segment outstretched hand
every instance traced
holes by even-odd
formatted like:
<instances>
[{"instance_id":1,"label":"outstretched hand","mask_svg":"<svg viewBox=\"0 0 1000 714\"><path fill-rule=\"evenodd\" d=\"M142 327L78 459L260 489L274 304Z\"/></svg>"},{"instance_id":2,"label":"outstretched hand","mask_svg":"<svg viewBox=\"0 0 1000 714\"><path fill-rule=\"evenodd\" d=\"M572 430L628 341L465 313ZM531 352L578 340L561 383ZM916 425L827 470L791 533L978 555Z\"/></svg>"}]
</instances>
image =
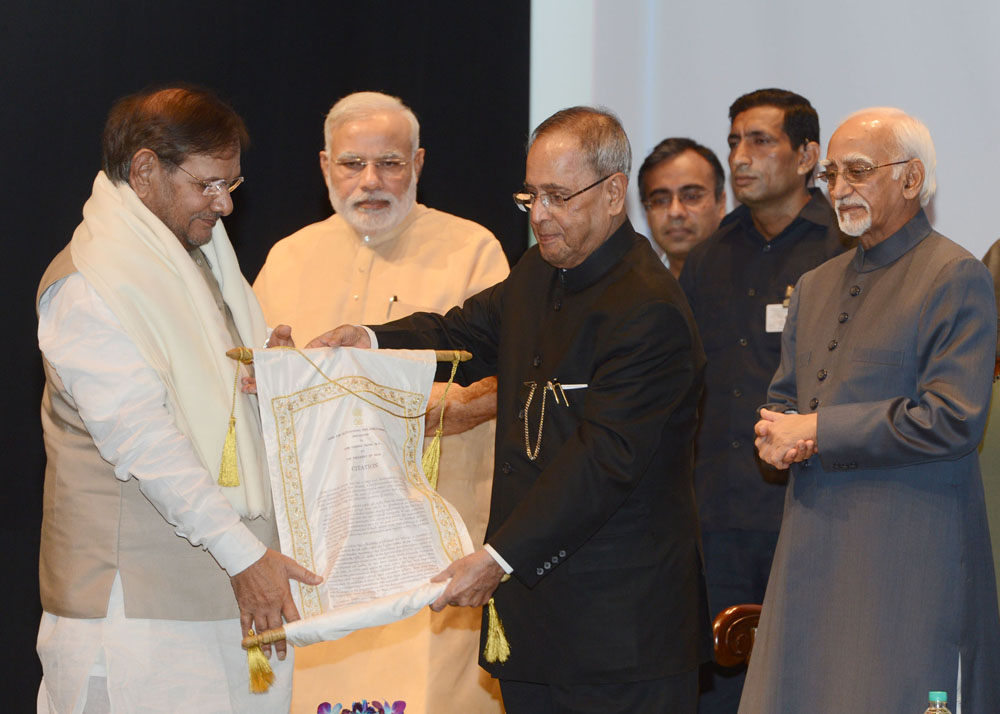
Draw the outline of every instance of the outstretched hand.
<instances>
[{"instance_id":1,"label":"outstretched hand","mask_svg":"<svg viewBox=\"0 0 1000 714\"><path fill-rule=\"evenodd\" d=\"M326 347L355 347L367 349L371 348L371 342L367 331L356 325L342 325L318 336L309 342L306 346L307 348Z\"/></svg>"},{"instance_id":2,"label":"outstretched hand","mask_svg":"<svg viewBox=\"0 0 1000 714\"><path fill-rule=\"evenodd\" d=\"M245 638L253 627L257 633L281 627L284 621L291 622L300 619L292 597L288 580L292 579L311 585L319 585L324 579L308 570L290 558L272 549L267 549L262 557L243 571L231 577L231 581L239 608L242 634ZM286 642L282 640L274 644L279 661L286 657ZM270 644L261 646L265 656L270 657Z\"/></svg>"}]
</instances>

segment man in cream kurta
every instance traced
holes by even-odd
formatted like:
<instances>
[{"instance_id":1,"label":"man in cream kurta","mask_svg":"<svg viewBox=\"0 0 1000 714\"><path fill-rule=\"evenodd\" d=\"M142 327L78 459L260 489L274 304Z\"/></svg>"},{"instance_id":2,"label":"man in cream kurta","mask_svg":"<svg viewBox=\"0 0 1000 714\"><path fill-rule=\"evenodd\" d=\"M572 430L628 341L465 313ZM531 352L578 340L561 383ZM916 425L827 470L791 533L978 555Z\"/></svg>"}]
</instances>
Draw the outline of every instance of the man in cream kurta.
<instances>
[{"instance_id":1,"label":"man in cream kurta","mask_svg":"<svg viewBox=\"0 0 1000 714\"><path fill-rule=\"evenodd\" d=\"M415 203L416 186L423 160L416 119L398 99L374 92L352 94L335 104L326 120L326 148L319 157L336 214L278 241L253 285L269 325L288 323L299 345L343 322L366 324L380 323L419 311L443 312L507 277L508 264L493 233L476 223ZM479 609L451 608L438 614L427 609L406 620L388 626L359 631L343 639L297 650L293 711L311 711L323 701L348 703L362 699L403 700L415 711L501 712L497 683L477 666L480 617ZM448 393L438 490L460 511L474 543L482 544L489 510L495 425L495 380L485 380L464 390L453 384ZM428 424L437 426L437 412L428 416ZM441 395L441 385L436 385L431 404Z\"/></svg>"},{"instance_id":2,"label":"man in cream kurta","mask_svg":"<svg viewBox=\"0 0 1000 714\"><path fill-rule=\"evenodd\" d=\"M276 535L254 400L233 397L234 363L223 355L233 344L256 344L266 337L263 315L243 276L220 220L234 209L229 193L240 184L240 154L247 141L245 126L234 111L205 90L174 88L128 96L113 107L104 131L103 164L72 241L51 263L38 288L39 342L47 378L41 411L47 456L39 573L43 613L37 647L44 674L37 710L51 714L174 711L210 714L287 711L291 694L287 682L265 695L252 695L240 635L298 618L288 586L289 576L314 585L322 580L276 551ZM239 483L216 484L231 408L234 412Z\"/></svg>"}]
</instances>

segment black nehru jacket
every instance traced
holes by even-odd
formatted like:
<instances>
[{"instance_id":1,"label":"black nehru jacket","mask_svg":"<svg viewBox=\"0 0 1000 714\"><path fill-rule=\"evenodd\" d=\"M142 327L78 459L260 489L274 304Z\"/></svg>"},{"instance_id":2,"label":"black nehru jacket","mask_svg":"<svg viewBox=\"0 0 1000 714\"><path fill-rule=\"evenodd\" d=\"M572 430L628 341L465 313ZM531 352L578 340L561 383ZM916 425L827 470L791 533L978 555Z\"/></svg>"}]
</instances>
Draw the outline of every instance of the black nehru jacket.
<instances>
[{"instance_id":1,"label":"black nehru jacket","mask_svg":"<svg viewBox=\"0 0 1000 714\"><path fill-rule=\"evenodd\" d=\"M481 664L498 678L547 683L610 683L650 679L691 669L710 656L710 631L692 483L693 441L705 357L683 292L642 237L626 222L578 267L559 270L544 262L536 246L529 250L503 282L476 295L443 316L421 313L374 329L381 347L427 347L468 350L475 356L458 369L461 384L498 375L496 462L487 542L514 568L514 578L498 587L494 598L512 650L507 663ZM541 427L542 433L537 459L528 458ZM549 381L563 385L564 395L545 389ZM536 391L525 411L532 384Z\"/></svg>"}]
</instances>

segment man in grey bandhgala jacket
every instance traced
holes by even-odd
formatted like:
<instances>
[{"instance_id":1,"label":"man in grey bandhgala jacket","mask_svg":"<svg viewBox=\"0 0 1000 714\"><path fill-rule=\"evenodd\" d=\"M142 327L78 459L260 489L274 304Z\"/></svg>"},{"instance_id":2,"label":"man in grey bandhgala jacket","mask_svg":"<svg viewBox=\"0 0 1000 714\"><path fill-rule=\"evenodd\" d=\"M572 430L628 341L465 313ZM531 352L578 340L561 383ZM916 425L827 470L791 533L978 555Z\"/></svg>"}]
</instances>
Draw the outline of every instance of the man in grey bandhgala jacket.
<instances>
[{"instance_id":1,"label":"man in grey bandhgala jacket","mask_svg":"<svg viewBox=\"0 0 1000 714\"><path fill-rule=\"evenodd\" d=\"M871 109L850 116L832 136L820 178L827 181L842 230L859 238L857 251L839 256L803 276L794 292L783 337L781 362L755 430L761 458L791 473L779 540L740 714L861 711L921 712L928 690L948 690L953 712L1000 712L1000 627L977 450L986 419L996 341L996 310L989 271L964 249L932 230L923 209L933 193L935 158L930 134L922 123L896 109Z\"/></svg>"}]
</instances>

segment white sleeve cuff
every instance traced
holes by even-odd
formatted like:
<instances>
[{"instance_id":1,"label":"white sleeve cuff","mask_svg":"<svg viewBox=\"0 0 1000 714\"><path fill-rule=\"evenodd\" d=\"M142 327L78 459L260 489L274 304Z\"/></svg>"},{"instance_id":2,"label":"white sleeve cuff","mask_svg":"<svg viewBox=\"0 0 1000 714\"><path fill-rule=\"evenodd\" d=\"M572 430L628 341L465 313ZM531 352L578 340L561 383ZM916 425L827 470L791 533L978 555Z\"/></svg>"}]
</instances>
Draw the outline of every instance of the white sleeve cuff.
<instances>
[{"instance_id":1,"label":"white sleeve cuff","mask_svg":"<svg viewBox=\"0 0 1000 714\"><path fill-rule=\"evenodd\" d=\"M359 325L360 328L366 331L369 337L371 344L371 349L378 349L378 341L376 336L374 332L368 327L364 325Z\"/></svg>"},{"instance_id":2,"label":"white sleeve cuff","mask_svg":"<svg viewBox=\"0 0 1000 714\"><path fill-rule=\"evenodd\" d=\"M500 555L493 547L488 544L484 544L484 548L501 567L505 573L509 574L513 573L513 569Z\"/></svg>"},{"instance_id":3,"label":"white sleeve cuff","mask_svg":"<svg viewBox=\"0 0 1000 714\"><path fill-rule=\"evenodd\" d=\"M226 571L231 577L241 572L259 560L265 553L267 548L249 529L243 522L239 522L231 528L224 532L212 545L210 552L215 559Z\"/></svg>"}]
</instances>

